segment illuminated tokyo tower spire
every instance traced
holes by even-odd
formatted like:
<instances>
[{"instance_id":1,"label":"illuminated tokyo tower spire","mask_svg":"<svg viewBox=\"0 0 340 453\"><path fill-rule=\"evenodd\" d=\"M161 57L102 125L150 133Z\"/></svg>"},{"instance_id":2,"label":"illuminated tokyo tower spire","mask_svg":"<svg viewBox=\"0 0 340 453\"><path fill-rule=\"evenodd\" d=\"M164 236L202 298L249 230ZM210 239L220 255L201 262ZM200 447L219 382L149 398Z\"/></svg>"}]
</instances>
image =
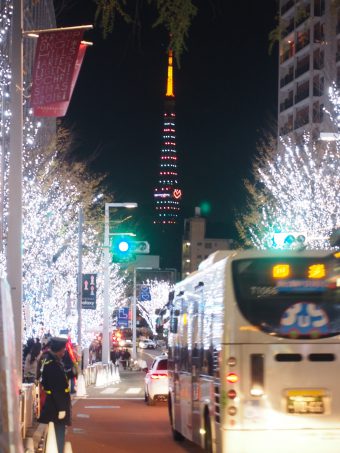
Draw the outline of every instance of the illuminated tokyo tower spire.
<instances>
[{"instance_id":1,"label":"illuminated tokyo tower spire","mask_svg":"<svg viewBox=\"0 0 340 453\"><path fill-rule=\"evenodd\" d=\"M175 102L173 72L173 51L169 49L168 58L168 65L166 91L165 97L164 108L162 142L159 166L159 173L157 185L154 191L155 215L154 223L161 224L176 224L178 219L180 208L180 202L182 195L182 191L179 186L178 179L176 141L176 129L175 122L176 118L175 111Z\"/></svg>"}]
</instances>

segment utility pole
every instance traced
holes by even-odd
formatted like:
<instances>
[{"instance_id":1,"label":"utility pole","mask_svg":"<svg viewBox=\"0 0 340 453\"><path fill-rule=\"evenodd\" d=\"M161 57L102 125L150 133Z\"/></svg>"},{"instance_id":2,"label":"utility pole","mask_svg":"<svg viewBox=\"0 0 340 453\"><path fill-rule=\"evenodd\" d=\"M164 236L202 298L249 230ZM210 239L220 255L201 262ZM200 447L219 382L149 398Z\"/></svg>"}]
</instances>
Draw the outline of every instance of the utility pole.
<instances>
[{"instance_id":1,"label":"utility pole","mask_svg":"<svg viewBox=\"0 0 340 453\"><path fill-rule=\"evenodd\" d=\"M132 359L135 360L137 359L137 348L136 343L137 339L136 335L137 315L137 310L136 306L137 306L136 285L136 275L137 269L135 265L133 268L133 296L132 317Z\"/></svg>"},{"instance_id":2,"label":"utility pole","mask_svg":"<svg viewBox=\"0 0 340 453\"><path fill-rule=\"evenodd\" d=\"M22 185L23 177L22 160L23 126L23 49L22 35L23 31L23 9L22 0L13 0L13 7L11 51L11 65L12 71L11 88L10 92L12 116L10 130L10 146L8 183L9 195L8 239L7 244L7 260L8 278L11 290L11 296L13 309L15 336L17 373L20 387L22 380L22 269Z\"/></svg>"},{"instance_id":3,"label":"utility pole","mask_svg":"<svg viewBox=\"0 0 340 453\"><path fill-rule=\"evenodd\" d=\"M134 208L138 207L138 204L133 202L126 202L124 203L105 203L104 226L104 290L103 294L104 298L103 309L103 322L102 345L102 362L105 364L109 363L110 359L110 329L109 322L110 324L109 302L110 290L109 292L110 280L110 231L109 208Z\"/></svg>"},{"instance_id":4,"label":"utility pole","mask_svg":"<svg viewBox=\"0 0 340 453\"><path fill-rule=\"evenodd\" d=\"M82 207L79 207L79 213L78 236L78 281L77 304L78 318L77 341L79 350L81 351L82 335L82 277L82 252L83 220L83 211Z\"/></svg>"}]
</instances>

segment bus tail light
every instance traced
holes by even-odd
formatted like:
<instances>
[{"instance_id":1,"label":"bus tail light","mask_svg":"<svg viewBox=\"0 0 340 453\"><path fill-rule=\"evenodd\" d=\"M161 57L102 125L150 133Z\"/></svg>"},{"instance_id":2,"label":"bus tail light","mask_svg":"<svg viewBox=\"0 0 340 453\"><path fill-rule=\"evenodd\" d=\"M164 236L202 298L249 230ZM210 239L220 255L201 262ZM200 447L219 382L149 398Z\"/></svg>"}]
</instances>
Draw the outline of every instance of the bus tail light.
<instances>
[{"instance_id":1,"label":"bus tail light","mask_svg":"<svg viewBox=\"0 0 340 453\"><path fill-rule=\"evenodd\" d=\"M227 361L228 366L232 367L236 365L237 362L235 357L229 357Z\"/></svg>"},{"instance_id":2,"label":"bus tail light","mask_svg":"<svg viewBox=\"0 0 340 453\"><path fill-rule=\"evenodd\" d=\"M227 410L229 415L231 416L235 416L237 412L237 408L234 406L229 406Z\"/></svg>"},{"instance_id":3,"label":"bus tail light","mask_svg":"<svg viewBox=\"0 0 340 453\"><path fill-rule=\"evenodd\" d=\"M228 383L233 384L237 383L239 380L239 378L237 374L232 372L230 372L229 374L228 372L226 379Z\"/></svg>"},{"instance_id":4,"label":"bus tail light","mask_svg":"<svg viewBox=\"0 0 340 453\"><path fill-rule=\"evenodd\" d=\"M233 400L234 399L236 398L237 394L235 390L234 389L230 389L232 390L229 390L227 394L228 398Z\"/></svg>"}]
</instances>

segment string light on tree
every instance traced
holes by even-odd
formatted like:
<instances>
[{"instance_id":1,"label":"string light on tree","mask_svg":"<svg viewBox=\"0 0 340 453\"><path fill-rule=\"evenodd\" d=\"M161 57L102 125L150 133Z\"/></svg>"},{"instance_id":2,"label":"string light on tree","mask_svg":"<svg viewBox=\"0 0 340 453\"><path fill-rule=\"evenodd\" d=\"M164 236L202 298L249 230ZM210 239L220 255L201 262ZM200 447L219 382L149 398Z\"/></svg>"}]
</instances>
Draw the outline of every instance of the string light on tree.
<instances>
[{"instance_id":1,"label":"string light on tree","mask_svg":"<svg viewBox=\"0 0 340 453\"><path fill-rule=\"evenodd\" d=\"M340 193L338 189L340 185L340 141L324 142L318 139L313 139L310 133L304 133L303 144L298 144L290 139L282 140L282 150L277 151L275 141L271 140L255 163L254 168L254 175L255 183L245 182L249 195L249 201L246 213L239 219L237 226L240 234L246 244L262 249L273 246L273 237L275 233L285 233L294 235L298 232L304 232L305 238L304 246L309 249L322 249L331 247L329 240L332 233L340 224ZM334 126L334 130L338 130L338 120L340 112L339 92L333 87L329 94L334 110L330 115Z\"/></svg>"},{"instance_id":2,"label":"string light on tree","mask_svg":"<svg viewBox=\"0 0 340 453\"><path fill-rule=\"evenodd\" d=\"M170 283L165 281L151 280L147 280L143 285L147 286L149 289L151 300L137 300L137 308L141 315L146 321L153 334L156 335L156 318L157 320L156 310L164 308L168 301L169 293L173 287Z\"/></svg>"}]
</instances>

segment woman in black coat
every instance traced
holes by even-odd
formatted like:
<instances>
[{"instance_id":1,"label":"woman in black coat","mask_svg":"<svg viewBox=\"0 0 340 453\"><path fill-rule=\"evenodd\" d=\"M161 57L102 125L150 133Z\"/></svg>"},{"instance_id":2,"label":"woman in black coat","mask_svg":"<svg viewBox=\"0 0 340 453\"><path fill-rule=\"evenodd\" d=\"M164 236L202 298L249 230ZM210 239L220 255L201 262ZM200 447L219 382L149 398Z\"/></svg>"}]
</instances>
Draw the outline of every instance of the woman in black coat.
<instances>
[{"instance_id":1,"label":"woman in black coat","mask_svg":"<svg viewBox=\"0 0 340 453\"><path fill-rule=\"evenodd\" d=\"M62 361L65 351L67 340L62 338L52 338L50 344L50 351L47 352L42 362L41 369L41 383L46 393L46 400L41 412L39 423L46 423L53 422L55 427L58 449L58 453L63 453L65 438L65 426L71 424L71 403L68 379L66 375Z\"/></svg>"}]
</instances>

